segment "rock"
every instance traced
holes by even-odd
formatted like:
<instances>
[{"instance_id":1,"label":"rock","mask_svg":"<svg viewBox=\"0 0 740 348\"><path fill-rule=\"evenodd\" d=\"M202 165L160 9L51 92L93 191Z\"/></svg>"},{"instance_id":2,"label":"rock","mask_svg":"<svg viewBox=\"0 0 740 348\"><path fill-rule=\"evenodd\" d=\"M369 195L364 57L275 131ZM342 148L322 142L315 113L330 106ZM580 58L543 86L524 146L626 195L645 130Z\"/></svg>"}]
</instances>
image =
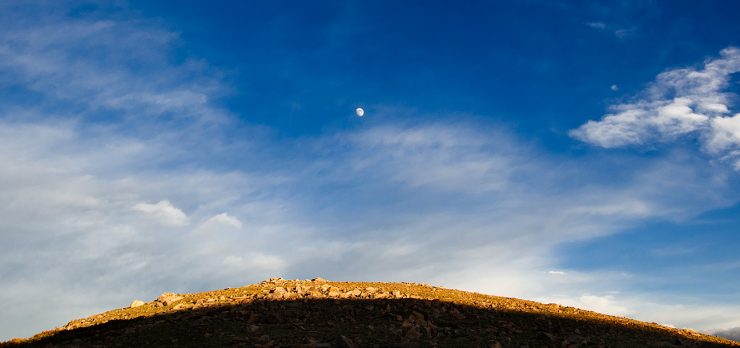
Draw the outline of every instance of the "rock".
<instances>
[{"instance_id":1,"label":"rock","mask_svg":"<svg viewBox=\"0 0 740 348\"><path fill-rule=\"evenodd\" d=\"M324 283L329 281L328 280L318 277L311 279L312 282L320 282Z\"/></svg>"},{"instance_id":2,"label":"rock","mask_svg":"<svg viewBox=\"0 0 740 348\"><path fill-rule=\"evenodd\" d=\"M340 289L335 287L331 287L329 290L328 296L331 297L338 297L342 294L341 293Z\"/></svg>"},{"instance_id":3,"label":"rock","mask_svg":"<svg viewBox=\"0 0 740 348\"><path fill-rule=\"evenodd\" d=\"M397 297L395 298L401 297L401 295L400 291L396 290L393 290L391 293L393 297Z\"/></svg>"},{"instance_id":4,"label":"rock","mask_svg":"<svg viewBox=\"0 0 740 348\"><path fill-rule=\"evenodd\" d=\"M134 308L142 306L146 303L145 302L140 300L133 300L129 307L132 308Z\"/></svg>"},{"instance_id":5,"label":"rock","mask_svg":"<svg viewBox=\"0 0 740 348\"><path fill-rule=\"evenodd\" d=\"M369 287L365 288L365 291L369 294L373 294L377 292L377 289L373 287Z\"/></svg>"},{"instance_id":6,"label":"rock","mask_svg":"<svg viewBox=\"0 0 740 348\"><path fill-rule=\"evenodd\" d=\"M418 329L419 328L413 327L405 334L407 335L403 336L408 340L413 341L415 341L422 337L422 335Z\"/></svg>"},{"instance_id":7,"label":"rock","mask_svg":"<svg viewBox=\"0 0 740 348\"><path fill-rule=\"evenodd\" d=\"M271 344L272 340L269 335L263 335L259 337L258 342L264 344Z\"/></svg>"},{"instance_id":8,"label":"rock","mask_svg":"<svg viewBox=\"0 0 740 348\"><path fill-rule=\"evenodd\" d=\"M273 290L272 291L270 297L272 299L283 299L288 293L288 292L285 288L281 287L277 287Z\"/></svg>"},{"instance_id":9,"label":"rock","mask_svg":"<svg viewBox=\"0 0 740 348\"><path fill-rule=\"evenodd\" d=\"M358 347L351 339L346 336L343 335L337 338L336 346L338 347L345 348L356 348Z\"/></svg>"},{"instance_id":10,"label":"rock","mask_svg":"<svg viewBox=\"0 0 740 348\"><path fill-rule=\"evenodd\" d=\"M166 292L162 294L155 300L160 303L161 303L165 306L168 306L173 303L182 299L183 297L179 295L170 292Z\"/></svg>"},{"instance_id":11,"label":"rock","mask_svg":"<svg viewBox=\"0 0 740 348\"><path fill-rule=\"evenodd\" d=\"M356 297L360 296L362 294L361 290L357 289L353 289L355 290L352 290L352 295Z\"/></svg>"}]
</instances>

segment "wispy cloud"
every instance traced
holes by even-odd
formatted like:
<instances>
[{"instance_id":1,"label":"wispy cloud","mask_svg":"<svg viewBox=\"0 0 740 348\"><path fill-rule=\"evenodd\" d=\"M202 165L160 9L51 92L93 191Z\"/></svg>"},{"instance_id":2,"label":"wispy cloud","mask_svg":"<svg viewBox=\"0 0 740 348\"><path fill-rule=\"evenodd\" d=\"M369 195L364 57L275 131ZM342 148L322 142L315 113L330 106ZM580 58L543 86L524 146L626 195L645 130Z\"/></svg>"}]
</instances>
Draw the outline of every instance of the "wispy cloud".
<instances>
[{"instance_id":1,"label":"wispy cloud","mask_svg":"<svg viewBox=\"0 0 740 348\"><path fill-rule=\"evenodd\" d=\"M623 39L627 38L632 35L636 32L636 29L632 28L629 29L625 28L621 28L614 31L614 35L619 39Z\"/></svg>"},{"instance_id":2,"label":"wispy cloud","mask_svg":"<svg viewBox=\"0 0 740 348\"><path fill-rule=\"evenodd\" d=\"M590 22L586 22L585 25L591 28L596 30L613 34L615 38L621 39L625 39L632 35L637 31L636 28L625 28L617 27L613 26L601 21L594 21Z\"/></svg>"},{"instance_id":3,"label":"wispy cloud","mask_svg":"<svg viewBox=\"0 0 740 348\"><path fill-rule=\"evenodd\" d=\"M606 30L607 26L604 22L600 22L597 21L593 22L588 22L587 21L586 26L596 29L602 30Z\"/></svg>"},{"instance_id":4,"label":"wispy cloud","mask_svg":"<svg viewBox=\"0 0 740 348\"><path fill-rule=\"evenodd\" d=\"M704 151L718 158L729 161L740 171L740 114L731 115L729 106L734 94L725 91L732 75L740 71L740 49L731 47L722 50L719 58L707 60L701 69L691 68L674 69L661 73L646 91L631 102L610 106L611 112L598 121L590 121L570 133L573 137L598 146L609 148L633 145L642 145L658 142L671 142L687 136L696 137Z\"/></svg>"}]
</instances>

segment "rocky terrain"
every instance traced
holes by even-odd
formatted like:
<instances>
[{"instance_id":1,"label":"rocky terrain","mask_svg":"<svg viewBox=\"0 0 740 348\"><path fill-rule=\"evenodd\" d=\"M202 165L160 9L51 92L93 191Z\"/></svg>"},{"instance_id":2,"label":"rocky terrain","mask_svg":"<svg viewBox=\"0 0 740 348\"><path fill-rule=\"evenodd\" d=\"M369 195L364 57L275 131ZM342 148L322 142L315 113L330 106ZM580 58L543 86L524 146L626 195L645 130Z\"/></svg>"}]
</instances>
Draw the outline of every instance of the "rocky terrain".
<instances>
[{"instance_id":1,"label":"rocky terrain","mask_svg":"<svg viewBox=\"0 0 740 348\"><path fill-rule=\"evenodd\" d=\"M175 346L196 347L213 346L268 347L559 347L739 347L740 343L698 333L691 330L682 330L558 305L491 296L413 283L371 283L331 282L318 278L311 280L287 280L275 278L257 284L195 294L164 293L152 302L133 301L128 308L117 309L82 319L74 320L63 327L43 332L29 339L18 339L0 343L0 347L130 347Z\"/></svg>"}]
</instances>

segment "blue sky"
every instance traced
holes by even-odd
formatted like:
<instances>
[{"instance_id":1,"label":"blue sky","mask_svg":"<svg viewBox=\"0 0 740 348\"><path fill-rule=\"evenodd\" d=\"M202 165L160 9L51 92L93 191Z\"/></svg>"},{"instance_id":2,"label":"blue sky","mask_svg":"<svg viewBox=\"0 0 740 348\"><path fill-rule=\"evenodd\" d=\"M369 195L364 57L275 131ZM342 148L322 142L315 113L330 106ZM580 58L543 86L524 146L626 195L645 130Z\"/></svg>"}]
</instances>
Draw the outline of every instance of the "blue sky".
<instances>
[{"instance_id":1,"label":"blue sky","mask_svg":"<svg viewBox=\"0 0 740 348\"><path fill-rule=\"evenodd\" d=\"M0 338L26 336L79 317L128 304L134 298L149 299L164 291L192 292L247 284L271 277L424 282L487 293L572 305L664 324L707 331L740 328L740 259L735 252L740 244L740 118L738 106L740 59L738 5L729 2L627 1L613 3L533 1L500 3L392 2L176 2L128 1L117 2L0 2L0 198L7 203L0 206L0 300L9 306L0 316ZM360 119L353 112L359 105L367 111Z\"/></svg>"}]
</instances>

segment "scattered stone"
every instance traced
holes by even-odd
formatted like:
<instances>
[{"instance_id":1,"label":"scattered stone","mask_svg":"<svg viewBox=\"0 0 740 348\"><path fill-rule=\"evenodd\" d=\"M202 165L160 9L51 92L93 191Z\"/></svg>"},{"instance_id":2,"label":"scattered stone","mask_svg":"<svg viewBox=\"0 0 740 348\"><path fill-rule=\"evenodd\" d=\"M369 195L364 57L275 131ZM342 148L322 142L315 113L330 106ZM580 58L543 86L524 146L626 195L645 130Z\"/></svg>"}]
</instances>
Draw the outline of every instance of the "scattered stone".
<instances>
[{"instance_id":1,"label":"scattered stone","mask_svg":"<svg viewBox=\"0 0 740 348\"><path fill-rule=\"evenodd\" d=\"M173 303L182 299L183 297L179 295L170 292L166 292L162 294L155 300L158 302L164 305L164 306L168 306Z\"/></svg>"},{"instance_id":2,"label":"scattered stone","mask_svg":"<svg viewBox=\"0 0 740 348\"><path fill-rule=\"evenodd\" d=\"M287 293L288 293L286 289L282 287L276 287L276 288L272 290L270 297L270 298L275 300L279 299L283 299Z\"/></svg>"},{"instance_id":3,"label":"scattered stone","mask_svg":"<svg viewBox=\"0 0 740 348\"><path fill-rule=\"evenodd\" d=\"M146 303L145 302L141 300L133 300L129 307L132 308L134 308L142 306Z\"/></svg>"},{"instance_id":4,"label":"scattered stone","mask_svg":"<svg viewBox=\"0 0 740 348\"><path fill-rule=\"evenodd\" d=\"M333 298L338 297L341 295L341 292L339 288L335 287L332 287L329 289L328 296Z\"/></svg>"}]
</instances>

